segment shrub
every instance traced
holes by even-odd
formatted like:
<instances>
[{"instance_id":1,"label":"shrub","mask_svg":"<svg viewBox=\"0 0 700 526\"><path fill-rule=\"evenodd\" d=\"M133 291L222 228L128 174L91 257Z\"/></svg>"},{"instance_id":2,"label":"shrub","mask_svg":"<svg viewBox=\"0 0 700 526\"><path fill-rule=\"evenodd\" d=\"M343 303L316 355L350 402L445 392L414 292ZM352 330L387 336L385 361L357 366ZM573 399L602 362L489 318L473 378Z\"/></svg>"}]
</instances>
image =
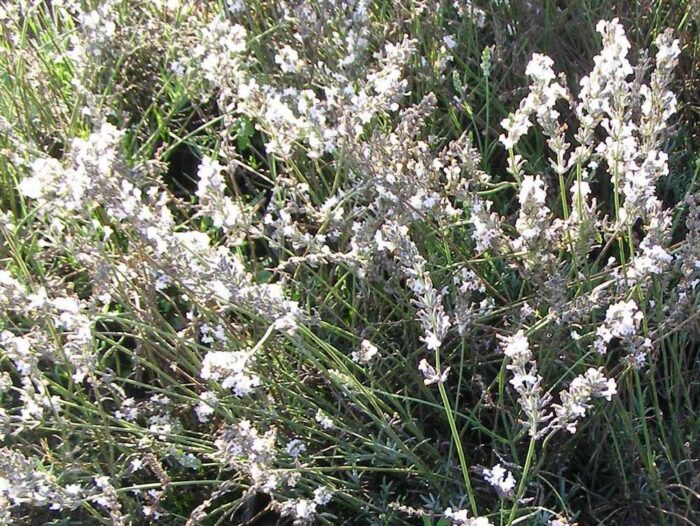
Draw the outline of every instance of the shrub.
<instances>
[{"instance_id":1,"label":"shrub","mask_svg":"<svg viewBox=\"0 0 700 526\"><path fill-rule=\"evenodd\" d=\"M568 80L543 48L519 66L517 42L525 19L599 14L584 1L558 12L550 3L392 2L198 2L183 0L52 1L0 6L5 25L2 42L2 269L0 273L0 425L0 522L62 524L545 524L693 524L697 519L698 353L699 213L691 122L678 121L674 87L682 43L671 30L654 29L652 58L630 42L619 18L608 17L594 25L601 42L596 56L578 58L573 72L589 70L583 78ZM527 89L505 89L525 73Z\"/></svg>"}]
</instances>

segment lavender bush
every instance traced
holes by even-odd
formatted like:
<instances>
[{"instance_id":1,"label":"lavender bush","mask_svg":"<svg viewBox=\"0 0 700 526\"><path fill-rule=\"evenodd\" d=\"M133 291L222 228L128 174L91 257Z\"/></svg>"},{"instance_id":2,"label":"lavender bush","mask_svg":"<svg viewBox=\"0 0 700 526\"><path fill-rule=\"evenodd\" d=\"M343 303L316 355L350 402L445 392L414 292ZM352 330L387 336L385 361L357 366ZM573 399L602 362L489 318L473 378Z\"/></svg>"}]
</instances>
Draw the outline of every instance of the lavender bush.
<instances>
[{"instance_id":1,"label":"lavender bush","mask_svg":"<svg viewBox=\"0 0 700 526\"><path fill-rule=\"evenodd\" d=\"M636 12L578 1L565 8L531 2L365 1L24 0L0 5L3 24L0 52L0 171L2 178L0 301L0 524L242 524L492 525L695 524L699 521L700 356L698 352L700 260L697 119L687 110L688 66L678 62L700 60L693 2L681 7L648 1ZM572 32L538 39L524 26L537 19ZM584 42L589 51L563 58L560 49Z\"/></svg>"}]
</instances>

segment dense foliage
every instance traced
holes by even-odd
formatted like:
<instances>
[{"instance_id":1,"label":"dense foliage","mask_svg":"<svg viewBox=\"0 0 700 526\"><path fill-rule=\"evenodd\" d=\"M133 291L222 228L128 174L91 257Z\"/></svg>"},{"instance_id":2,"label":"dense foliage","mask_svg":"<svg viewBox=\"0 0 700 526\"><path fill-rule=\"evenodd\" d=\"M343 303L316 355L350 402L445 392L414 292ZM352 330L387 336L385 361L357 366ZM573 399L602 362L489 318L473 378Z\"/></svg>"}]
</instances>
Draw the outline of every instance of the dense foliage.
<instances>
[{"instance_id":1,"label":"dense foliage","mask_svg":"<svg viewBox=\"0 0 700 526\"><path fill-rule=\"evenodd\" d=\"M698 2L603 2L308 0L24 0L0 4L0 262L0 524L470 525L697 524L700 520L700 193L698 189L700 51Z\"/></svg>"}]
</instances>

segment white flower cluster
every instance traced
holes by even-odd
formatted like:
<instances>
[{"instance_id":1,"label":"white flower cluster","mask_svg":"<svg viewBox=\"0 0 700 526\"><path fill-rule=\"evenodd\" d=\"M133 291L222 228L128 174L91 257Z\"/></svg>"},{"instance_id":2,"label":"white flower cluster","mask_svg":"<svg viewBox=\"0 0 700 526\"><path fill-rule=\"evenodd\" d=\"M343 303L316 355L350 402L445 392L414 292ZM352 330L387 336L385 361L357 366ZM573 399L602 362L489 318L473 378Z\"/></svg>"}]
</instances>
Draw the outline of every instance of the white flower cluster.
<instances>
[{"instance_id":1,"label":"white flower cluster","mask_svg":"<svg viewBox=\"0 0 700 526\"><path fill-rule=\"evenodd\" d=\"M71 509L77 507L84 495L79 485L60 486L50 471L42 468L39 459L28 458L14 449L3 447L0 451L0 522L7 524L14 523L11 514L11 509L23 506L30 506L47 507L53 510Z\"/></svg>"},{"instance_id":2,"label":"white flower cluster","mask_svg":"<svg viewBox=\"0 0 700 526\"><path fill-rule=\"evenodd\" d=\"M511 496L516 485L516 480L511 472L502 467L501 464L497 464L492 468L483 470L483 475L485 479L490 485L496 489L500 496Z\"/></svg>"},{"instance_id":3,"label":"white flower cluster","mask_svg":"<svg viewBox=\"0 0 700 526\"><path fill-rule=\"evenodd\" d=\"M230 469L242 470L248 474L255 489L268 493L272 492L285 476L274 472L273 465L277 457L276 430L272 428L261 434L249 420L243 420L238 423L220 430L214 444L217 450L214 459Z\"/></svg>"},{"instance_id":4,"label":"white flower cluster","mask_svg":"<svg viewBox=\"0 0 700 526\"><path fill-rule=\"evenodd\" d=\"M446 382L450 371L450 367L443 369L439 375L437 373L434 367L428 363L426 359L422 359L419 363L418 367L419 373L420 371L424 378L424 384L429 385L437 383L442 383Z\"/></svg>"},{"instance_id":5,"label":"white flower cluster","mask_svg":"<svg viewBox=\"0 0 700 526\"><path fill-rule=\"evenodd\" d=\"M50 326L44 329L49 332L55 328L60 328L64 337L62 353L54 353L43 350L50 337L45 333L40 333L41 322L34 326L34 331L27 336L16 336L8 331L3 333L2 340L8 343L13 342L14 351L8 349L8 354L15 362L15 366L21 374L28 375L36 365L35 359L38 350L45 357L55 361L66 359L74 369L73 378L76 382L82 383L93 366L95 358L92 348L92 321L86 313L86 305L74 296L57 296L49 299L45 288L40 287L36 293L23 296L15 305L24 315L37 320L45 320L47 316L51 321Z\"/></svg>"},{"instance_id":6,"label":"white flower cluster","mask_svg":"<svg viewBox=\"0 0 700 526\"><path fill-rule=\"evenodd\" d=\"M198 169L198 186L196 194L199 200L202 214L212 218L214 226L218 228L223 228L228 236L231 245L240 244L243 240L247 227L241 208L229 197L225 193L226 186L223 175L224 167L216 160L205 156L202 160Z\"/></svg>"},{"instance_id":7,"label":"white flower cluster","mask_svg":"<svg viewBox=\"0 0 700 526\"><path fill-rule=\"evenodd\" d=\"M578 419L582 418L591 407L590 401L594 398L604 398L609 401L617 391L616 380L605 378L601 368L589 368L584 374L577 377L571 382L568 390L560 392L561 404L550 404L552 397L542 392L541 384L542 379L537 372L537 368L525 333L521 330L511 337L501 337L504 353L510 362L507 368L513 371L513 377L510 382L514 387L519 396L518 402L528 419L524 422L531 436L539 438L560 429L566 429L573 434L576 430ZM616 334L629 331L630 327L616 326ZM547 424L539 428L539 424Z\"/></svg>"},{"instance_id":8,"label":"white flower cluster","mask_svg":"<svg viewBox=\"0 0 700 526\"><path fill-rule=\"evenodd\" d=\"M607 344L614 338L628 338L636 334L640 323L644 316L639 310L634 300L620 302L610 306L605 314L605 324L599 327L595 334L599 337L596 343L596 350L601 354L605 354L607 349Z\"/></svg>"},{"instance_id":9,"label":"white flower cluster","mask_svg":"<svg viewBox=\"0 0 700 526\"><path fill-rule=\"evenodd\" d=\"M306 453L307 449L306 444L302 440L298 439L294 439L289 441L285 448L286 453L295 459Z\"/></svg>"},{"instance_id":10,"label":"white flower cluster","mask_svg":"<svg viewBox=\"0 0 700 526\"><path fill-rule=\"evenodd\" d=\"M245 396L253 392L254 388L260 385L260 378L249 370L254 358L250 350L243 351L211 351L206 354L203 361L200 375L204 380L216 380L223 389L231 389L236 396Z\"/></svg>"},{"instance_id":11,"label":"white flower cluster","mask_svg":"<svg viewBox=\"0 0 700 526\"><path fill-rule=\"evenodd\" d=\"M509 381L518 394L518 402L526 417L524 424L528 429L531 436L538 436L538 425L552 417L545 410L551 398L543 393L541 385L542 379L538 372L528 340L522 328L515 335L507 337L500 337L502 344L502 349L509 362L507 369L513 371L513 378Z\"/></svg>"},{"instance_id":12,"label":"white flower cluster","mask_svg":"<svg viewBox=\"0 0 700 526\"><path fill-rule=\"evenodd\" d=\"M662 247L658 244L652 244L646 237L640 244L641 253L636 255L632 263L632 268L628 269L628 274L636 283L644 283L644 277L661 274L668 269L673 261L673 257Z\"/></svg>"},{"instance_id":13,"label":"white flower cluster","mask_svg":"<svg viewBox=\"0 0 700 526\"><path fill-rule=\"evenodd\" d=\"M299 56L298 52L290 46L284 45L275 56L275 62L279 65L281 70L285 73L296 73L304 67L305 63Z\"/></svg>"},{"instance_id":14,"label":"white flower cluster","mask_svg":"<svg viewBox=\"0 0 700 526\"><path fill-rule=\"evenodd\" d=\"M606 354L608 345L613 338L628 339L636 335L643 315L634 300L622 301L612 305L607 309L604 324L599 327L596 332L595 350L601 354Z\"/></svg>"},{"instance_id":15,"label":"white flower cluster","mask_svg":"<svg viewBox=\"0 0 700 526\"><path fill-rule=\"evenodd\" d=\"M654 43L658 50L655 59L656 69L652 74L649 85L641 85L639 94L643 97L642 108L642 119L640 125L640 131L643 138L642 147L650 150L659 146L663 138L663 134L667 127L669 118L675 113L677 104L675 94L668 88L672 77L672 73L678 62L680 54L679 40L673 38L672 30L666 30L657 37Z\"/></svg>"},{"instance_id":16,"label":"white flower cluster","mask_svg":"<svg viewBox=\"0 0 700 526\"><path fill-rule=\"evenodd\" d=\"M660 150L669 119L675 111L675 98L668 86L681 49L669 30L663 33L654 41L658 49L655 69L648 84L643 83L642 70L630 81L633 70L627 57L630 46L622 26L616 20L598 22L597 29L602 35L603 49L594 59L594 67L590 74L582 79L578 99L574 101L563 86L557 82L551 58L535 53L525 71L532 81L529 92L516 111L501 123L505 131L500 140L509 151L508 170L519 186L520 211L515 225L519 236L510 243L514 252L523 251L526 271L541 268L552 272L558 252L563 248L583 259L602 231L611 236L617 236L641 217L646 235L636 262L626 277L628 286L644 282L644 277L660 273L671 260L664 246L669 237L670 215L655 195L656 182L669 173L667 155ZM561 196L564 219L554 218L547 204L545 179L539 175L524 174L522 157L512 153L520 139L531 128L533 114L553 155L550 165L562 184L566 175L576 175L576 181L570 189L571 205ZM614 220L602 217L595 200L590 199L590 181L600 177L604 165L616 192ZM555 104L560 100L569 101L580 124L574 134L577 144L571 153ZM477 205L474 238L480 250L486 249L491 241L500 238L483 218L488 218L488 206ZM594 132L597 128L606 131L601 140Z\"/></svg>"},{"instance_id":17,"label":"white flower cluster","mask_svg":"<svg viewBox=\"0 0 700 526\"><path fill-rule=\"evenodd\" d=\"M621 90L626 91L628 87L625 79L634 72L626 56L631 46L617 18L610 21L602 20L597 23L596 29L602 36L603 50L594 59L594 67L590 74L581 79L581 91L579 95L581 106L579 117L584 122L588 119L595 119L604 113L613 114L614 99Z\"/></svg>"},{"instance_id":18,"label":"white flower cluster","mask_svg":"<svg viewBox=\"0 0 700 526\"><path fill-rule=\"evenodd\" d=\"M353 2L354 7L337 12L339 24L348 26L346 58L337 64L340 70L333 70L330 64L320 62L316 64L322 97L312 89L297 89L285 81L305 76L308 68L301 52L288 44L280 45L274 56L275 63L285 75L271 80L268 75L259 75L255 70L256 59L247 49L247 33L241 25L231 23L225 16L216 17L203 31L191 59L182 58L175 63L178 70L187 70L189 76L196 79L204 70L204 78L220 90L219 105L251 119L269 138L265 146L267 153L286 159L304 143L308 157L317 158L353 141L361 135L365 127L377 114L398 109L397 101L405 94L407 83L400 72L415 50L415 43L406 37L397 43L387 42L383 51L375 55L376 67L364 66L357 71L347 69L365 49L367 42L363 35L366 6L364 2ZM300 8L304 17L316 17L315 13ZM349 13L355 18L349 20L345 18Z\"/></svg>"},{"instance_id":19,"label":"white flower cluster","mask_svg":"<svg viewBox=\"0 0 700 526\"><path fill-rule=\"evenodd\" d=\"M616 303L608 307L603 324L598 327L594 344L595 351L606 355L609 343L615 338L619 339L621 344L626 348L628 361L635 368L643 367L647 362L647 356L652 346L651 340L641 335L639 329L644 316L633 299Z\"/></svg>"},{"instance_id":20,"label":"white flower cluster","mask_svg":"<svg viewBox=\"0 0 700 526\"><path fill-rule=\"evenodd\" d=\"M351 354L351 359L355 362L362 364L365 364L371 361L378 353L378 348L369 341L365 339L361 343L359 351L353 351Z\"/></svg>"},{"instance_id":21,"label":"white flower cluster","mask_svg":"<svg viewBox=\"0 0 700 526\"><path fill-rule=\"evenodd\" d=\"M280 507L280 512L283 517L287 516L293 518L293 524L298 525L313 524L318 515L318 506L323 506L329 503L332 499L332 494L326 487L319 487L314 490L314 495L313 499L292 499L283 503Z\"/></svg>"},{"instance_id":22,"label":"white flower cluster","mask_svg":"<svg viewBox=\"0 0 700 526\"><path fill-rule=\"evenodd\" d=\"M463 526L493 526L493 523L485 517L469 517L469 512L465 509L460 509L454 510L450 507L445 509L444 513L444 517L450 520L452 525Z\"/></svg>"},{"instance_id":23,"label":"white flower cluster","mask_svg":"<svg viewBox=\"0 0 700 526\"><path fill-rule=\"evenodd\" d=\"M66 168L55 158L38 158L32 164L32 175L23 179L18 185L18 189L24 196L35 200L39 207L38 213L48 216L52 214L80 211L94 207L105 196L100 193L103 181L125 171L117 152L124 133L106 122L96 131L89 135L87 139L74 139L70 153L71 164ZM127 197L123 203L129 202Z\"/></svg>"},{"instance_id":24,"label":"white flower cluster","mask_svg":"<svg viewBox=\"0 0 700 526\"><path fill-rule=\"evenodd\" d=\"M399 261L408 277L407 283L415 295L414 303L418 309L417 316L424 330L423 340L429 350L437 350L441 345L451 325L450 317L445 313L442 303L442 296L434 287L429 272L425 270L426 261L419 253L417 248L409 236L407 226L388 221L378 233L378 239L387 241L379 241L394 253L395 258Z\"/></svg>"},{"instance_id":25,"label":"white flower cluster","mask_svg":"<svg viewBox=\"0 0 700 526\"><path fill-rule=\"evenodd\" d=\"M184 297L206 304L216 301L220 311L242 307L272 320L278 329L293 332L302 314L297 303L286 299L284 291L280 284L256 284L238 257L228 249L239 242L241 222L233 204L224 197L216 165L211 160L202 169L203 180L200 195L206 207L217 207L210 213L235 231L228 237L229 246L212 247L207 233L193 231L175 232L175 221L169 208L170 200L167 194L154 185L142 190L147 182L143 176L127 168L119 152L123 132L106 123L87 138L75 140L69 156L70 164L66 169L50 161L51 170L38 173L20 183L19 190L37 201L40 213L54 222L58 217L80 214L91 227L99 231L90 216L95 207L100 207L125 229L131 228L149 248L159 270L158 287L172 283L182 285ZM95 261L96 271L101 271L103 255L94 240L87 238L80 250L85 251L94 246L94 254L86 254L86 261ZM111 279L122 282L120 275L124 269L112 273Z\"/></svg>"},{"instance_id":26,"label":"white flower cluster","mask_svg":"<svg viewBox=\"0 0 700 526\"><path fill-rule=\"evenodd\" d=\"M226 84L228 78L238 75L242 60L242 55L246 48L247 32L244 27L238 24L232 24L224 14L220 14L212 19L202 31L199 44L192 51L192 58L198 65L197 72L214 85L222 87ZM181 67L178 63L177 68Z\"/></svg>"},{"instance_id":27,"label":"white flower cluster","mask_svg":"<svg viewBox=\"0 0 700 526\"><path fill-rule=\"evenodd\" d=\"M209 421L212 414L214 414L219 401L216 393L212 391L205 391L199 395L199 402L195 409L195 412L199 421L203 423Z\"/></svg>"},{"instance_id":28,"label":"white flower cluster","mask_svg":"<svg viewBox=\"0 0 700 526\"><path fill-rule=\"evenodd\" d=\"M545 55L534 54L526 69L526 73L532 80L529 93L521 103L518 110L500 123L506 132L498 138L507 150L512 150L526 133L532 125L530 118L534 114L538 122L547 134L553 134L557 127L556 121L559 115L554 106L558 99L567 97L566 89L553 80L557 77L552 70L553 60Z\"/></svg>"},{"instance_id":29,"label":"white flower cluster","mask_svg":"<svg viewBox=\"0 0 700 526\"><path fill-rule=\"evenodd\" d=\"M571 433L576 432L579 419L585 416L587 411L591 408L590 400L594 398L604 398L609 401L617 392L617 386L615 380L606 378L602 373L602 368L589 368L584 374L577 377L571 382L568 390L560 392L561 404L553 404L555 417L548 425L548 429L555 429L564 428Z\"/></svg>"},{"instance_id":30,"label":"white flower cluster","mask_svg":"<svg viewBox=\"0 0 700 526\"><path fill-rule=\"evenodd\" d=\"M503 221L496 212L491 210L493 205L491 201L481 198L477 195L473 195L472 202L470 220L474 228L472 233L472 237L475 243L477 252L484 252L490 249L496 249L501 245L504 237L501 230Z\"/></svg>"},{"instance_id":31,"label":"white flower cluster","mask_svg":"<svg viewBox=\"0 0 700 526\"><path fill-rule=\"evenodd\" d=\"M42 372L47 364L63 364L72 374L72 380L82 384L87 378L91 383L94 379L91 374L96 362L96 354L93 341L93 321L89 314L90 305L52 283L50 293L43 287L39 287L32 294L7 272L1 272L0 277L0 304L6 312L21 319L31 327L28 331L17 331L5 330L0 333L0 351L13 365L20 383L16 388L21 403L18 409L19 425L33 426L40 420L57 418L60 412L61 398L51 392ZM3 416L10 416L4 410Z\"/></svg>"},{"instance_id":32,"label":"white flower cluster","mask_svg":"<svg viewBox=\"0 0 700 526\"><path fill-rule=\"evenodd\" d=\"M544 182L540 176L528 176L523 177L518 197L520 205L520 212L515 226L521 237L512 244L515 251L521 250L529 246L541 236L546 234L549 227L548 220L550 211L546 204L546 191Z\"/></svg>"},{"instance_id":33,"label":"white flower cluster","mask_svg":"<svg viewBox=\"0 0 700 526\"><path fill-rule=\"evenodd\" d=\"M608 133L608 137L595 150L606 160L609 172L621 181L616 182L625 198L618 220L632 222L641 217L660 218L661 204L654 194L655 184L658 179L668 174L667 155L658 150L669 118L675 111L675 96L666 88L680 52L677 40L673 40L669 31L662 34L655 42L658 49L656 61L657 69L652 73L651 82L637 87L641 100L641 118L638 123L629 118L633 110L632 101L636 94L632 93L633 84L626 79L633 71L626 57L630 45L620 24L616 19L610 22L600 22L596 28L603 36L604 49L595 60L595 67L590 76L583 80L578 115L586 131L586 140L592 136L592 128L599 123Z\"/></svg>"},{"instance_id":34,"label":"white flower cluster","mask_svg":"<svg viewBox=\"0 0 700 526\"><path fill-rule=\"evenodd\" d=\"M315 415L316 422L318 422L322 429L327 430L332 429L335 425L332 419L325 413L320 409L318 409Z\"/></svg>"}]
</instances>

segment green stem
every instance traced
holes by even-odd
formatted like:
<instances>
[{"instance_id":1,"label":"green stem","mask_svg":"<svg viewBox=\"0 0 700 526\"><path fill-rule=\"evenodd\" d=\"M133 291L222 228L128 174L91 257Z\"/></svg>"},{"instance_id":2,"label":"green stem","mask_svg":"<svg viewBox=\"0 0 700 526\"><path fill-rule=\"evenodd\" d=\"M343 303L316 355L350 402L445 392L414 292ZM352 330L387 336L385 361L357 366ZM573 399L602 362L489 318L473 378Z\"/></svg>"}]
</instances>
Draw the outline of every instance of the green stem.
<instances>
[{"instance_id":1,"label":"green stem","mask_svg":"<svg viewBox=\"0 0 700 526\"><path fill-rule=\"evenodd\" d=\"M450 428L452 436L457 452L467 495L468 496L472 512L475 517L479 516L474 494L469 475L467 461L462 445L460 436L458 432L449 400L444 385L443 381L438 381L438 388L443 404ZM439 348L436 352L436 372L439 377L441 373Z\"/></svg>"},{"instance_id":2,"label":"green stem","mask_svg":"<svg viewBox=\"0 0 700 526\"><path fill-rule=\"evenodd\" d=\"M534 457L536 442L536 437L532 435L530 442L526 458L525 464L515 497L513 506L510 513L507 525L512 526L518 508L518 504L524 493L531 465Z\"/></svg>"}]
</instances>

